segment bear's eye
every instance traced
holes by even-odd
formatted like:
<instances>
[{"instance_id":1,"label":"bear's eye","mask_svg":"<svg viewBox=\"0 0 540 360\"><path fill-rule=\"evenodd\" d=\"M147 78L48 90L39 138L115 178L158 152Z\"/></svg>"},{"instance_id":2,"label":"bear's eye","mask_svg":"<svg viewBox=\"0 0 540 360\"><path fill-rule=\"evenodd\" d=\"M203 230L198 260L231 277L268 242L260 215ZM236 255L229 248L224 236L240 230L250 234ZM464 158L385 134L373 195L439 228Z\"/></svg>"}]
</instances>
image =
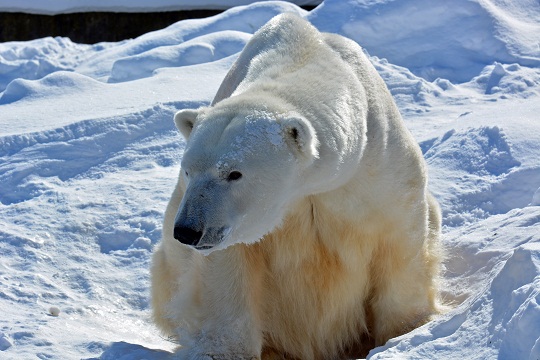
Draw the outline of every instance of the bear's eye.
<instances>
[{"instance_id":1,"label":"bear's eye","mask_svg":"<svg viewBox=\"0 0 540 360\"><path fill-rule=\"evenodd\" d=\"M234 181L238 180L242 177L242 173L241 173L238 171L233 171L230 173L229 174L227 178L227 181Z\"/></svg>"}]
</instances>

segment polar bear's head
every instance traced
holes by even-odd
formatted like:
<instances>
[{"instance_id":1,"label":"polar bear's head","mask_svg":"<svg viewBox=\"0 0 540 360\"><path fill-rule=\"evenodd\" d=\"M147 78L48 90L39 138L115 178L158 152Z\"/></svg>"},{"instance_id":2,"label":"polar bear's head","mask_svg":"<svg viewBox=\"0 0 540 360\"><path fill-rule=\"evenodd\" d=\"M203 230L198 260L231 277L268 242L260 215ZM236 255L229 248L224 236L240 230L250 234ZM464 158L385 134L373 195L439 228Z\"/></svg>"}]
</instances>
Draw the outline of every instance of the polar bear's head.
<instances>
[{"instance_id":1,"label":"polar bear's head","mask_svg":"<svg viewBox=\"0 0 540 360\"><path fill-rule=\"evenodd\" d=\"M175 114L175 123L186 140L186 147L181 166L186 189L175 219L173 236L182 243L193 246L205 253L224 248L235 243L249 243L256 242L282 222L291 203L303 195L303 170L312 165L317 156L317 140L315 130L307 120L293 113L277 114L263 110L224 107L226 108L203 108L196 110L186 109Z\"/></svg>"}]
</instances>

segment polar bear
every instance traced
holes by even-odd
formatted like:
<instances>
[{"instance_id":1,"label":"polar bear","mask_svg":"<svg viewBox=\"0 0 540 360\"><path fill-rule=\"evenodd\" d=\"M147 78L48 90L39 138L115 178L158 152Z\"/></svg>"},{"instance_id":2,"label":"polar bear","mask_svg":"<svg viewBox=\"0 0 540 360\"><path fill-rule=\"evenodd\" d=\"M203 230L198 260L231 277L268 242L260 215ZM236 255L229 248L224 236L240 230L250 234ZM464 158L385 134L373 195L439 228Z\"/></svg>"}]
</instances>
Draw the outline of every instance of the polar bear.
<instances>
[{"instance_id":1,"label":"polar bear","mask_svg":"<svg viewBox=\"0 0 540 360\"><path fill-rule=\"evenodd\" d=\"M333 359L365 355L369 349L424 323L439 311L437 281L439 262L440 209L426 187L427 173L420 149L406 128L387 88L358 45L342 36L321 33L306 21L290 13L274 17L253 36L227 74L210 107L180 110L173 119L186 140L179 179L165 214L162 242L154 253L151 273L153 317L159 328L180 341L179 358L186 359Z\"/></svg>"}]
</instances>

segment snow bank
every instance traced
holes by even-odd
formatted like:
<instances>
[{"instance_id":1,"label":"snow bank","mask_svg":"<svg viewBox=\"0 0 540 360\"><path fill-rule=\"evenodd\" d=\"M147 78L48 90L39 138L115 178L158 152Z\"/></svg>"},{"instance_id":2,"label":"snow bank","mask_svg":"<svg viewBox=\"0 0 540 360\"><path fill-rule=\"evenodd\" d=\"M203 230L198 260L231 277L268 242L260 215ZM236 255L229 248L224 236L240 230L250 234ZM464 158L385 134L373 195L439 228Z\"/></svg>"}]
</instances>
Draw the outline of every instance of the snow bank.
<instances>
[{"instance_id":1,"label":"snow bank","mask_svg":"<svg viewBox=\"0 0 540 360\"><path fill-rule=\"evenodd\" d=\"M30 80L34 80L39 79L53 72L61 70L72 70L81 60L81 54L87 54L91 46L72 43L68 38L46 38L25 42L18 42L0 43L0 92L4 91L6 87L12 80L20 78Z\"/></svg>"},{"instance_id":2,"label":"snow bank","mask_svg":"<svg viewBox=\"0 0 540 360\"><path fill-rule=\"evenodd\" d=\"M63 37L0 44L0 297L0 307L10 310L9 316L0 317L0 359L46 358L171 359L175 344L161 338L149 321L148 272L151 250L161 237L162 214L175 181L184 145L171 120L176 110L208 104L238 52L256 29L279 12L292 11L309 18L321 29L345 34L364 46L397 102L408 127L420 143L430 170L430 188L443 206L444 240L447 256L443 277L444 296L454 306L443 316L372 351L369 358L462 359L537 359L540 355L540 236L540 122L540 71L538 65L538 3L532 0L460 0L455 3L420 0L327 2L309 13L289 3L265 2L231 9L212 18L184 21L128 41L90 45L75 44ZM61 310L57 317L49 314L52 307Z\"/></svg>"},{"instance_id":3,"label":"snow bank","mask_svg":"<svg viewBox=\"0 0 540 360\"><path fill-rule=\"evenodd\" d=\"M179 67L211 62L233 55L241 51L249 39L251 34L238 31L226 30L224 31L214 32L207 35L202 35L177 45L163 46L151 49L144 52L118 59L113 64L108 82L115 82L128 81L152 76L155 70L167 67Z\"/></svg>"},{"instance_id":4,"label":"snow bank","mask_svg":"<svg viewBox=\"0 0 540 360\"><path fill-rule=\"evenodd\" d=\"M328 0L309 14L308 18L319 28L325 31L339 33L356 41L367 49L371 55L386 58L392 63L406 67L416 74L431 81L437 78L444 78L454 82L464 82L469 80L479 72L483 67L496 61L504 63L516 63L528 66L538 66L540 62L540 49L537 36L540 32L540 4L534 1L518 2L499 0L460 0L456 1L434 0L413 0L391 1L385 0L345 2L337 0ZM335 21L344 14L348 14L347 22Z\"/></svg>"},{"instance_id":5,"label":"snow bank","mask_svg":"<svg viewBox=\"0 0 540 360\"><path fill-rule=\"evenodd\" d=\"M111 75L111 71L115 62L127 57L140 56L147 59L153 56L154 60L171 65L175 58L180 66L184 60L174 56L181 55L182 50L174 47L193 39L192 44L185 44L183 50L199 42L204 44L210 41L224 41L226 37L225 33L211 37L197 38L214 33L219 33L225 31L233 31L248 34L252 34L272 17L283 12L291 12L303 15L307 12L289 3L267 1L262 3L256 3L249 6L239 6L218 15L203 19L186 20L174 24L162 30L151 32L129 41L120 42L117 46L104 49L97 49L92 57L78 66L76 70L86 75L106 81ZM228 46L245 38L238 34L228 36L228 41L223 44ZM151 54L144 54L149 50ZM223 51L227 51L224 47Z\"/></svg>"}]
</instances>

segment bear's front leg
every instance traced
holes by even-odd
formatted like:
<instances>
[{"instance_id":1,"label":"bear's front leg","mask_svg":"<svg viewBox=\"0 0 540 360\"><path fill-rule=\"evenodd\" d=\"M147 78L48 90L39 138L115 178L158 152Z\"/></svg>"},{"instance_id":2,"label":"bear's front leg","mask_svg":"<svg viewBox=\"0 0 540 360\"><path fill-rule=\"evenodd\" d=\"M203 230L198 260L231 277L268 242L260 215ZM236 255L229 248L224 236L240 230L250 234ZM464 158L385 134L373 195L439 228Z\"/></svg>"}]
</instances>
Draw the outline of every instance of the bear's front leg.
<instances>
[{"instance_id":1,"label":"bear's front leg","mask_svg":"<svg viewBox=\"0 0 540 360\"><path fill-rule=\"evenodd\" d=\"M249 257L244 256L248 246L238 244L224 250L214 252L206 257L200 278L200 285L197 297L198 326L196 330L192 331L187 342L182 341L184 348L179 351L180 359L195 360L226 360L230 359L247 360L257 360L261 358L262 340L262 334L259 318L259 303L255 300L259 282L257 270L252 269ZM180 336L181 340L187 338Z\"/></svg>"},{"instance_id":2,"label":"bear's front leg","mask_svg":"<svg viewBox=\"0 0 540 360\"><path fill-rule=\"evenodd\" d=\"M245 351L245 349L238 348L234 346L231 348L230 344L227 346L215 346L218 344L213 344L207 340L206 338L194 347L181 350L178 353L179 359L184 360L228 360L232 359L245 360L260 360L260 356L254 354L250 351Z\"/></svg>"},{"instance_id":3,"label":"bear's front leg","mask_svg":"<svg viewBox=\"0 0 540 360\"><path fill-rule=\"evenodd\" d=\"M185 348L179 351L179 358L183 360L227 360L231 359L246 360L259 360L261 351L261 343L258 330L254 328L252 322L245 318L233 320L219 316L207 322L205 326L198 334L191 338L190 344L188 343Z\"/></svg>"}]
</instances>

